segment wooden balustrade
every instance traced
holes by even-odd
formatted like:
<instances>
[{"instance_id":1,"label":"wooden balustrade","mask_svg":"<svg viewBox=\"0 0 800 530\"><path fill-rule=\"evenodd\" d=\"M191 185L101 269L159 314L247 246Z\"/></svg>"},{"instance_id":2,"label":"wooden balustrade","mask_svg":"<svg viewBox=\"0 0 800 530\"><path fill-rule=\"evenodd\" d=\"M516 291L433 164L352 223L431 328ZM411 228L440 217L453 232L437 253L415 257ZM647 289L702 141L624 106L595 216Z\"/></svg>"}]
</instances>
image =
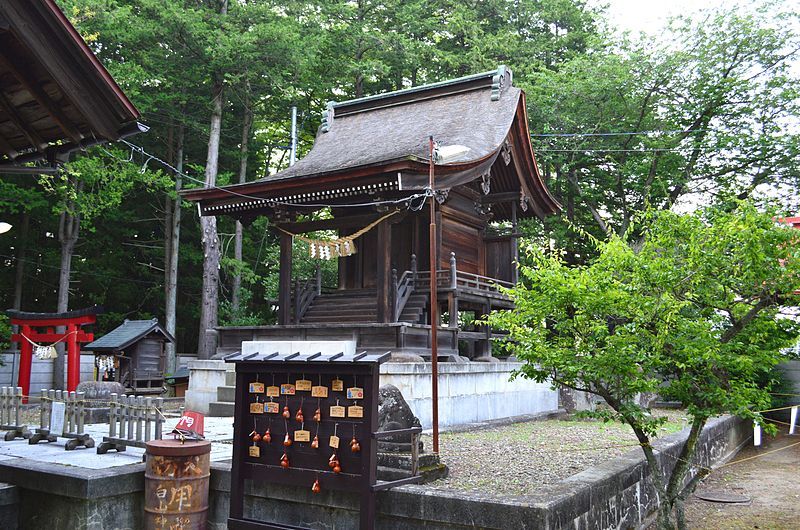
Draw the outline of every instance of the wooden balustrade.
<instances>
[{"instance_id":1,"label":"wooden balustrade","mask_svg":"<svg viewBox=\"0 0 800 530\"><path fill-rule=\"evenodd\" d=\"M321 270L319 265L316 265L315 277L302 281L297 278L295 282L294 317L294 323L297 324L301 322L303 317L315 298L322 292L321 277Z\"/></svg>"},{"instance_id":2,"label":"wooden balustrade","mask_svg":"<svg viewBox=\"0 0 800 530\"><path fill-rule=\"evenodd\" d=\"M158 398L135 396L119 396L114 393L111 397L109 420L109 436L105 436L97 449L97 454L103 454L112 449L118 452L123 452L128 446L144 448L147 441L161 439L164 419L160 411L163 407L163 398Z\"/></svg>"}]
</instances>

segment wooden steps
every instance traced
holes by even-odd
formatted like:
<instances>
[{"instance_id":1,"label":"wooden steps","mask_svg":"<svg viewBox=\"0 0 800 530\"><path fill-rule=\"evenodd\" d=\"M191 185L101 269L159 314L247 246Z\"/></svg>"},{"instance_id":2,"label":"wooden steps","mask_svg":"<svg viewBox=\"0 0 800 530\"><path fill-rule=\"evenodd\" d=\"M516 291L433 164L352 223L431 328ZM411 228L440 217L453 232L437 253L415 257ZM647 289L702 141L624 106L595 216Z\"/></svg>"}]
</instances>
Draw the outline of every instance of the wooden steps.
<instances>
[{"instance_id":1,"label":"wooden steps","mask_svg":"<svg viewBox=\"0 0 800 530\"><path fill-rule=\"evenodd\" d=\"M303 317L300 323L322 323L377 322L377 295L376 290L360 289L336 291L319 295L315 298ZM427 295L421 294L413 294L408 300L399 320L403 322L417 323L421 321L427 302Z\"/></svg>"},{"instance_id":2,"label":"wooden steps","mask_svg":"<svg viewBox=\"0 0 800 530\"><path fill-rule=\"evenodd\" d=\"M377 296L375 290L344 290L318 295L314 300L302 319L302 323L331 323L354 322L377 322Z\"/></svg>"}]
</instances>

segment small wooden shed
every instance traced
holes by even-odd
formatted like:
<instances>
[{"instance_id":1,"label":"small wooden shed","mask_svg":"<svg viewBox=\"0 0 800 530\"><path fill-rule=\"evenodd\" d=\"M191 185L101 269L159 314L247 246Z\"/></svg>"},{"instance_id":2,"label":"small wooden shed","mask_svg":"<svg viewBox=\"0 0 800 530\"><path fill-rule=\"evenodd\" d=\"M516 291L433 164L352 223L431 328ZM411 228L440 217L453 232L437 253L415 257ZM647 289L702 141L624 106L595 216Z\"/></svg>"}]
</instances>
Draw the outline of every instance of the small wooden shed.
<instances>
[{"instance_id":1,"label":"small wooden shed","mask_svg":"<svg viewBox=\"0 0 800 530\"><path fill-rule=\"evenodd\" d=\"M164 390L165 350L164 346L167 341L174 343L175 339L160 325L157 319L150 320L125 320L123 324L102 337L84 346L84 350L93 351L96 357L98 380L116 381L124 385L129 392L139 394L160 393Z\"/></svg>"}]
</instances>

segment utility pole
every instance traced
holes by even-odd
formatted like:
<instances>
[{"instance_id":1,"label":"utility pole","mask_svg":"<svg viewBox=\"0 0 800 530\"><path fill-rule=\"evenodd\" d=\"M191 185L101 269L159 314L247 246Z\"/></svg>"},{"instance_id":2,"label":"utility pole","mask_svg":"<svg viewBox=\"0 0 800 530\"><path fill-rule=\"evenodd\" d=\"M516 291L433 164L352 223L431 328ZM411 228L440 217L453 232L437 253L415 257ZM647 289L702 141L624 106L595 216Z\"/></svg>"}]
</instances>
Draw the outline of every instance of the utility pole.
<instances>
[{"instance_id":1,"label":"utility pole","mask_svg":"<svg viewBox=\"0 0 800 530\"><path fill-rule=\"evenodd\" d=\"M437 338L438 324L437 267L436 238L437 231L435 213L434 172L434 138L429 136L429 174L430 208L429 243L430 285L430 314L431 336L432 392L432 420L433 452L438 455L439 449L438 399L438 342Z\"/></svg>"}]
</instances>

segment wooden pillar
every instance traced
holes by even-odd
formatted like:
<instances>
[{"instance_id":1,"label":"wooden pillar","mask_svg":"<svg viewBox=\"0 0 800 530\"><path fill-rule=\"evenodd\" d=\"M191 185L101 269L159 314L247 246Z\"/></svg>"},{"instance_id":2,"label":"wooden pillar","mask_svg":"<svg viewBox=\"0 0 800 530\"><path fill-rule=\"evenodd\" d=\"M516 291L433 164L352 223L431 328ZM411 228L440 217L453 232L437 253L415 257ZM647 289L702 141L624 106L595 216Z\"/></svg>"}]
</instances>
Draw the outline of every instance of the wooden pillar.
<instances>
[{"instance_id":1,"label":"wooden pillar","mask_svg":"<svg viewBox=\"0 0 800 530\"><path fill-rule=\"evenodd\" d=\"M518 228L517 213L517 202L512 200L511 205L512 234L510 243L512 248L511 247L512 259L511 282L515 284L518 282L519 278L519 241L517 235Z\"/></svg>"},{"instance_id":2,"label":"wooden pillar","mask_svg":"<svg viewBox=\"0 0 800 530\"><path fill-rule=\"evenodd\" d=\"M377 321L380 323L386 323L390 322L392 317L391 302L392 297L390 292L391 286L391 225L386 221L382 221L377 228L377 254L376 258L377 272L376 276L377 292Z\"/></svg>"},{"instance_id":3,"label":"wooden pillar","mask_svg":"<svg viewBox=\"0 0 800 530\"><path fill-rule=\"evenodd\" d=\"M278 325L287 325L291 323L291 293L292 255L292 236L282 232L280 234L280 261L279 268Z\"/></svg>"},{"instance_id":4,"label":"wooden pillar","mask_svg":"<svg viewBox=\"0 0 800 530\"><path fill-rule=\"evenodd\" d=\"M27 403L27 397L29 395L31 376L32 354L32 344L27 340L23 337L31 338L31 329L29 325L22 325L19 332L24 335L19 343L20 351L20 356L17 386L21 387L23 392L23 402Z\"/></svg>"},{"instance_id":5,"label":"wooden pillar","mask_svg":"<svg viewBox=\"0 0 800 530\"><path fill-rule=\"evenodd\" d=\"M450 274L448 300L449 326L452 327L458 327L458 302L457 279L457 267L455 253L451 251L450 256Z\"/></svg>"},{"instance_id":6,"label":"wooden pillar","mask_svg":"<svg viewBox=\"0 0 800 530\"><path fill-rule=\"evenodd\" d=\"M75 391L80 381L80 355L77 340L77 334L78 326L75 324L68 324L66 331L67 335L65 340L67 344L67 389L70 393Z\"/></svg>"}]
</instances>

